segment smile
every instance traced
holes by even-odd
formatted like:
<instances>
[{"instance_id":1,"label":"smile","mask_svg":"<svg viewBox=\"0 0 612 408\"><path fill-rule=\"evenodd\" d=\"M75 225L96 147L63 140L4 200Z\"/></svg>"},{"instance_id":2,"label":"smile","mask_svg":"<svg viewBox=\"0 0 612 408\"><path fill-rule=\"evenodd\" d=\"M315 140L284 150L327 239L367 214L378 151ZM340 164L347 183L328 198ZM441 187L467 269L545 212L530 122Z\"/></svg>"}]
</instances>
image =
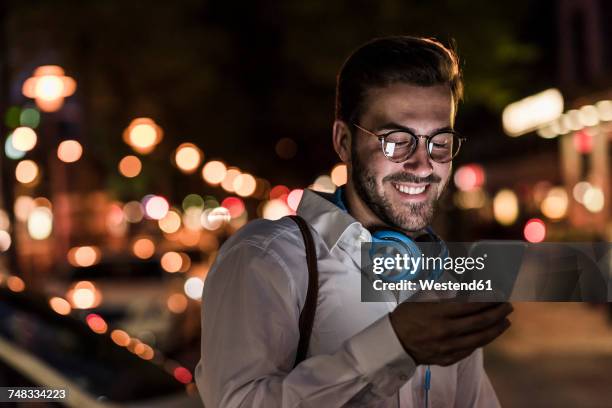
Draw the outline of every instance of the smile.
<instances>
[{"instance_id":1,"label":"smile","mask_svg":"<svg viewBox=\"0 0 612 408\"><path fill-rule=\"evenodd\" d=\"M400 191L401 193L413 195L417 195L422 193L426 190L429 185L430 184L418 185L409 185L396 183L392 183L396 190Z\"/></svg>"}]
</instances>

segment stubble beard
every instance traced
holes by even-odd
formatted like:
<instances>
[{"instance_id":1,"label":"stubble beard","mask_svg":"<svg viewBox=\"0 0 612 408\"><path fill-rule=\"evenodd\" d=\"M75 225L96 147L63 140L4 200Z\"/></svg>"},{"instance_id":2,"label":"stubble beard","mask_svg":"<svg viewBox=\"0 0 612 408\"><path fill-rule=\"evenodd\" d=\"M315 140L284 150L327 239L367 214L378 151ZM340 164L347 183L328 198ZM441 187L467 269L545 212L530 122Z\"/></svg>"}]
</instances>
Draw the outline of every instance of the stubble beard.
<instances>
[{"instance_id":1,"label":"stubble beard","mask_svg":"<svg viewBox=\"0 0 612 408\"><path fill-rule=\"evenodd\" d=\"M384 190L379 192L375 175L369 171L353 147L352 152L352 165L351 176L357 193L361 199L381 221L390 226L407 231L419 231L432 223L438 198L444 190L448 181L438 190L441 181L439 176L435 175L422 179L410 174L395 174L384 177L382 181L413 182L426 181L431 183L429 189L436 189L434 196L422 202L414 203L406 203L399 208L393 206L390 201L384 194Z\"/></svg>"}]
</instances>

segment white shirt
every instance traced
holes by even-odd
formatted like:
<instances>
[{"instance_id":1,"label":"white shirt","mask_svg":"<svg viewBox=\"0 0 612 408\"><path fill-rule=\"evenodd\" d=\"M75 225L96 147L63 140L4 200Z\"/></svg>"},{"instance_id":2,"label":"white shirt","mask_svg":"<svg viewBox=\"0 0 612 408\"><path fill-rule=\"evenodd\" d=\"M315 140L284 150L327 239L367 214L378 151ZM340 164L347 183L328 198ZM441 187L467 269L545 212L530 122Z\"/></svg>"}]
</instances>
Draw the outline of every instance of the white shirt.
<instances>
[{"instance_id":1,"label":"white shirt","mask_svg":"<svg viewBox=\"0 0 612 408\"><path fill-rule=\"evenodd\" d=\"M314 325L307 359L293 369L299 336L298 319L306 297L308 277L303 239L296 223L287 217L277 221L257 220L246 225L224 244L206 279L202 307L202 357L196 369L196 384L206 407L314 407L319 408L348 407L425 407L424 394L425 366L417 366L403 348L392 328L388 315L396 306L396 302L361 302L360 242L370 241L371 235L358 221L315 192L306 189L297 212L311 225L317 253L319 274L319 295ZM429 407L499 407L496 395L483 368L482 352L480 348L469 357L449 367L432 366L431 387L429 394Z\"/></svg>"}]
</instances>

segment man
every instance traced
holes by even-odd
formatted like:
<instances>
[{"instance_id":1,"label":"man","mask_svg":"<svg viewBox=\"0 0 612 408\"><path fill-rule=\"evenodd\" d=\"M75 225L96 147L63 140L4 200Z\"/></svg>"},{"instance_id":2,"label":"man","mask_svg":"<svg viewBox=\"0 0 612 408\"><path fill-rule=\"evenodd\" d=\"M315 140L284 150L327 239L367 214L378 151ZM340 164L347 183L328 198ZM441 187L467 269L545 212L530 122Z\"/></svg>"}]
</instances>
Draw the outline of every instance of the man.
<instances>
[{"instance_id":1,"label":"man","mask_svg":"<svg viewBox=\"0 0 612 408\"><path fill-rule=\"evenodd\" d=\"M483 369L481 348L507 329L510 304L489 304L365 302L360 301L360 244L371 240L370 230L378 227L395 228L412 237L418 237L431 222L435 204L450 179L452 157L457 153L460 141L454 136L453 124L463 87L455 54L434 40L408 37L390 37L371 41L349 57L338 76L336 118L333 127L333 145L349 172L348 183L336 200L306 189L297 212L309 223L315 240L319 278L317 307L307 358L293 368L299 336L298 320L306 298L308 282L305 248L298 226L289 217L276 221L258 220L249 224L226 242L207 278L203 296L202 358L195 372L198 388L206 407L338 407L343 406L376 407L494 407L500 405Z\"/></svg>"}]
</instances>

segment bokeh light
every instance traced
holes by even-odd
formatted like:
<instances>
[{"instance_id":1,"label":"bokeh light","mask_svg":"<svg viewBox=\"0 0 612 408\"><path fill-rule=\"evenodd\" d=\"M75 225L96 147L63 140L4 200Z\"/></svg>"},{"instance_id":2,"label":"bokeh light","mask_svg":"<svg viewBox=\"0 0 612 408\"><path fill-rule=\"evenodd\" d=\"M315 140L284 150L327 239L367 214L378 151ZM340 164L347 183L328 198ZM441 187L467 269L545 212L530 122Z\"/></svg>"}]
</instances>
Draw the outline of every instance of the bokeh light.
<instances>
[{"instance_id":1,"label":"bokeh light","mask_svg":"<svg viewBox=\"0 0 612 408\"><path fill-rule=\"evenodd\" d=\"M72 265L76 267L88 267L94 265L100 261L101 256L101 252L99 248L94 246L81 246L77 247L74 247L69 250L67 256L68 262Z\"/></svg>"},{"instance_id":2,"label":"bokeh light","mask_svg":"<svg viewBox=\"0 0 612 408\"><path fill-rule=\"evenodd\" d=\"M66 299L59 297L53 297L49 300L49 304L52 309L57 313L61 315L69 315L72 309L70 304Z\"/></svg>"},{"instance_id":3,"label":"bokeh light","mask_svg":"<svg viewBox=\"0 0 612 408\"><path fill-rule=\"evenodd\" d=\"M502 225L508 226L514 223L518 217L519 211L518 199L516 195L512 190L506 189L501 189L495 196L493 200L493 212L495 220Z\"/></svg>"},{"instance_id":4,"label":"bokeh light","mask_svg":"<svg viewBox=\"0 0 612 408\"><path fill-rule=\"evenodd\" d=\"M206 163L203 167L202 172L202 176L204 180L208 183L212 185L217 185L223 181L226 175L227 171L226 165L220 161L214 160Z\"/></svg>"},{"instance_id":5,"label":"bokeh light","mask_svg":"<svg viewBox=\"0 0 612 408\"><path fill-rule=\"evenodd\" d=\"M175 163L178 168L183 172L187 174L193 173L199 166L203 159L203 155L200 149L195 145L191 143L182 143L176 150L174 158Z\"/></svg>"},{"instance_id":6,"label":"bokeh light","mask_svg":"<svg viewBox=\"0 0 612 408\"><path fill-rule=\"evenodd\" d=\"M228 209L231 218L238 218L244 213L245 209L245 205L243 201L239 198L235 197L227 197L222 201L221 206Z\"/></svg>"},{"instance_id":7,"label":"bokeh light","mask_svg":"<svg viewBox=\"0 0 612 408\"><path fill-rule=\"evenodd\" d=\"M276 220L281 218L292 213L291 209L287 205L284 200L278 199L267 201L264 205L262 213L263 218L271 220Z\"/></svg>"},{"instance_id":8,"label":"bokeh light","mask_svg":"<svg viewBox=\"0 0 612 408\"><path fill-rule=\"evenodd\" d=\"M14 210L15 216L18 220L22 222L26 222L31 212L36 206L32 197L28 196L19 196L15 199L14 206Z\"/></svg>"},{"instance_id":9,"label":"bokeh light","mask_svg":"<svg viewBox=\"0 0 612 408\"><path fill-rule=\"evenodd\" d=\"M562 218L566 215L569 203L568 195L566 191L563 187L555 187L550 189L546 197L541 203L540 208L543 215L550 219L556 220Z\"/></svg>"},{"instance_id":10,"label":"bokeh light","mask_svg":"<svg viewBox=\"0 0 612 408\"><path fill-rule=\"evenodd\" d=\"M202 227L200 220L203 209L200 207L190 207L184 212L182 220L184 225L188 230L195 231L199 231Z\"/></svg>"},{"instance_id":11,"label":"bokeh light","mask_svg":"<svg viewBox=\"0 0 612 408\"><path fill-rule=\"evenodd\" d=\"M7 157L14 160L18 160L24 157L25 156L25 152L24 151L18 150L13 147L12 138L12 134L7 137L7 138L4 145L5 153Z\"/></svg>"},{"instance_id":12,"label":"bokeh light","mask_svg":"<svg viewBox=\"0 0 612 408\"><path fill-rule=\"evenodd\" d=\"M185 281L184 288L185 293L188 297L192 299L197 300L201 298L204 285L203 279L196 277L190 277Z\"/></svg>"},{"instance_id":13,"label":"bokeh light","mask_svg":"<svg viewBox=\"0 0 612 408\"><path fill-rule=\"evenodd\" d=\"M77 161L81 158L83 151L82 145L78 141L74 140L65 140L60 143L57 150L57 157L62 161L66 163L72 163Z\"/></svg>"},{"instance_id":14,"label":"bokeh light","mask_svg":"<svg viewBox=\"0 0 612 408\"><path fill-rule=\"evenodd\" d=\"M313 190L321 192L333 193L336 189L336 185L332 181L331 177L327 175L320 175L315 181L312 186Z\"/></svg>"},{"instance_id":15,"label":"bokeh light","mask_svg":"<svg viewBox=\"0 0 612 408\"><path fill-rule=\"evenodd\" d=\"M15 176L18 182L23 184L27 184L31 183L35 180L39 173L39 169L37 164L31 160L21 160L17 165L15 171Z\"/></svg>"},{"instance_id":16,"label":"bokeh light","mask_svg":"<svg viewBox=\"0 0 612 408\"><path fill-rule=\"evenodd\" d=\"M272 200L276 199L280 199L284 201L286 200L290 192L289 188L283 185L277 185L272 188L269 193L269 199Z\"/></svg>"},{"instance_id":17,"label":"bokeh light","mask_svg":"<svg viewBox=\"0 0 612 408\"><path fill-rule=\"evenodd\" d=\"M13 275L12 275L7 278L6 284L9 289L10 290L14 292L20 292L24 291L26 286L24 281L20 277Z\"/></svg>"},{"instance_id":18,"label":"bokeh light","mask_svg":"<svg viewBox=\"0 0 612 408\"><path fill-rule=\"evenodd\" d=\"M546 233L546 226L542 219L534 218L527 221L525 225L523 233L526 240L533 243L541 242L545 239Z\"/></svg>"},{"instance_id":19,"label":"bokeh light","mask_svg":"<svg viewBox=\"0 0 612 408\"><path fill-rule=\"evenodd\" d=\"M6 231L4 230L0 230L0 252L4 252L8 250L12 244L12 240L10 234Z\"/></svg>"},{"instance_id":20,"label":"bokeh light","mask_svg":"<svg viewBox=\"0 0 612 408\"><path fill-rule=\"evenodd\" d=\"M332 170L330 174L331 179L334 185L338 186L338 187L343 185L347 183L348 176L347 171L347 166L344 164L337 164Z\"/></svg>"},{"instance_id":21,"label":"bokeh light","mask_svg":"<svg viewBox=\"0 0 612 408\"><path fill-rule=\"evenodd\" d=\"M76 89L76 81L72 78L64 75L64 69L56 65L46 65L38 67L34 72L34 75L26 80L22 87L22 92L24 96L35 99L37 106L43 111L48 112L52 112L61 108L65 98L73 94Z\"/></svg>"},{"instance_id":22,"label":"bokeh light","mask_svg":"<svg viewBox=\"0 0 612 408\"><path fill-rule=\"evenodd\" d=\"M204 208L205 203L203 198L200 195L192 193L193 194L189 194L184 198L182 202L182 206L183 210L187 210L188 208L193 207Z\"/></svg>"},{"instance_id":23,"label":"bokeh light","mask_svg":"<svg viewBox=\"0 0 612 408\"><path fill-rule=\"evenodd\" d=\"M141 259L146 259L150 258L154 255L155 251L155 245L151 239L147 238L140 238L135 241L132 246L132 250L135 256Z\"/></svg>"},{"instance_id":24,"label":"bokeh light","mask_svg":"<svg viewBox=\"0 0 612 408\"><path fill-rule=\"evenodd\" d=\"M128 333L124 331L119 329L116 329L111 332L111 338L115 344L116 344L122 347L127 347L130 343L131 338L130 337Z\"/></svg>"},{"instance_id":25,"label":"bokeh light","mask_svg":"<svg viewBox=\"0 0 612 408\"><path fill-rule=\"evenodd\" d=\"M137 201L130 201L124 205L123 209L124 215L127 221L131 223L137 223L141 221L144 215L143 209L141 204Z\"/></svg>"},{"instance_id":26,"label":"bokeh light","mask_svg":"<svg viewBox=\"0 0 612 408\"><path fill-rule=\"evenodd\" d=\"M585 181L581 181L581 182L576 183L572 190L572 194L575 200L580 203L584 203L584 196L587 191L592 187L590 183Z\"/></svg>"},{"instance_id":27,"label":"bokeh light","mask_svg":"<svg viewBox=\"0 0 612 408\"><path fill-rule=\"evenodd\" d=\"M241 171L237 168L230 168L228 169L227 169L225 177L221 183L221 187L226 191L232 193L234 192L233 182L236 177L241 174Z\"/></svg>"},{"instance_id":28,"label":"bokeh light","mask_svg":"<svg viewBox=\"0 0 612 408\"><path fill-rule=\"evenodd\" d=\"M178 314L183 313L186 309L188 305L188 300L186 296L181 293L174 293L168 297L167 304L168 309L173 313Z\"/></svg>"},{"instance_id":29,"label":"bokeh light","mask_svg":"<svg viewBox=\"0 0 612 408\"><path fill-rule=\"evenodd\" d=\"M135 118L125 130L123 134L123 141L127 144L136 152L142 154L147 154L154 150L156 146L160 143L163 137L163 130L150 118Z\"/></svg>"},{"instance_id":30,"label":"bokeh light","mask_svg":"<svg viewBox=\"0 0 612 408\"><path fill-rule=\"evenodd\" d=\"M161 258L160 262L163 269L167 272L172 273L179 272L182 267L183 259L178 252L171 251L165 253Z\"/></svg>"},{"instance_id":31,"label":"bokeh light","mask_svg":"<svg viewBox=\"0 0 612 408\"><path fill-rule=\"evenodd\" d=\"M40 113L37 109L31 108L26 108L21 111L19 118L19 122L22 126L26 126L32 128L37 128L40 123Z\"/></svg>"},{"instance_id":32,"label":"bokeh light","mask_svg":"<svg viewBox=\"0 0 612 408\"><path fill-rule=\"evenodd\" d=\"M288 194L287 199L287 204L291 210L296 211L302 198L303 194L303 189L294 189Z\"/></svg>"},{"instance_id":33,"label":"bokeh light","mask_svg":"<svg viewBox=\"0 0 612 408\"><path fill-rule=\"evenodd\" d=\"M228 209L224 207L218 207L211 209L206 209L202 214L200 220L202 226L209 231L213 231L219 229L224 223L228 223L231 219L230 213Z\"/></svg>"},{"instance_id":34,"label":"bokeh light","mask_svg":"<svg viewBox=\"0 0 612 408\"><path fill-rule=\"evenodd\" d=\"M20 151L25 152L32 150L36 145L37 141L37 137L36 132L32 129L28 127L18 127L13 131L11 141L13 148Z\"/></svg>"},{"instance_id":35,"label":"bokeh light","mask_svg":"<svg viewBox=\"0 0 612 408\"><path fill-rule=\"evenodd\" d=\"M119 163L118 167L119 171L122 175L126 177L131 178L135 177L139 175L142 169L142 164L140 159L136 156L132 155L124 156Z\"/></svg>"},{"instance_id":36,"label":"bokeh light","mask_svg":"<svg viewBox=\"0 0 612 408\"><path fill-rule=\"evenodd\" d=\"M605 197L603 192L599 187L591 186L584 194L583 200L583 204L588 211L595 213L602 211L604 207L605 203Z\"/></svg>"},{"instance_id":37,"label":"bokeh light","mask_svg":"<svg viewBox=\"0 0 612 408\"><path fill-rule=\"evenodd\" d=\"M251 195L255 192L256 186L256 182L255 178L251 175L247 173L242 173L235 177L232 184L233 185L233 189L236 193L238 195L242 197L247 197Z\"/></svg>"},{"instance_id":38,"label":"bokeh light","mask_svg":"<svg viewBox=\"0 0 612 408\"><path fill-rule=\"evenodd\" d=\"M94 333L101 334L106 333L108 326L104 319L98 314L91 313L86 316L86 320L87 324Z\"/></svg>"},{"instance_id":39,"label":"bokeh light","mask_svg":"<svg viewBox=\"0 0 612 408\"><path fill-rule=\"evenodd\" d=\"M485 174L484 170L481 165L475 164L470 164L459 167L454 174L454 182L457 188L462 191L469 191L483 186L485 179Z\"/></svg>"},{"instance_id":40,"label":"bokeh light","mask_svg":"<svg viewBox=\"0 0 612 408\"><path fill-rule=\"evenodd\" d=\"M102 295L92 282L88 281L79 281L67 293L67 299L69 299L73 307L79 309L89 309L98 306L102 300Z\"/></svg>"},{"instance_id":41,"label":"bokeh light","mask_svg":"<svg viewBox=\"0 0 612 408\"><path fill-rule=\"evenodd\" d=\"M184 384L188 384L192 381L193 377L189 370L184 367L178 367L174 369L173 374L176 379L180 382Z\"/></svg>"},{"instance_id":42,"label":"bokeh light","mask_svg":"<svg viewBox=\"0 0 612 408\"><path fill-rule=\"evenodd\" d=\"M27 229L31 238L37 240L44 240L50 236L53 228L53 216L51 210L45 207L35 207L30 213L27 219Z\"/></svg>"},{"instance_id":43,"label":"bokeh light","mask_svg":"<svg viewBox=\"0 0 612 408\"><path fill-rule=\"evenodd\" d=\"M160 196L152 196L144 202L145 214L150 218L155 220L159 220L165 217L169 210L169 203L164 197Z\"/></svg>"},{"instance_id":44,"label":"bokeh light","mask_svg":"<svg viewBox=\"0 0 612 408\"><path fill-rule=\"evenodd\" d=\"M179 213L175 210L169 210L163 218L158 221L159 228L164 232L170 234L178 231L181 225L181 217Z\"/></svg>"}]
</instances>

